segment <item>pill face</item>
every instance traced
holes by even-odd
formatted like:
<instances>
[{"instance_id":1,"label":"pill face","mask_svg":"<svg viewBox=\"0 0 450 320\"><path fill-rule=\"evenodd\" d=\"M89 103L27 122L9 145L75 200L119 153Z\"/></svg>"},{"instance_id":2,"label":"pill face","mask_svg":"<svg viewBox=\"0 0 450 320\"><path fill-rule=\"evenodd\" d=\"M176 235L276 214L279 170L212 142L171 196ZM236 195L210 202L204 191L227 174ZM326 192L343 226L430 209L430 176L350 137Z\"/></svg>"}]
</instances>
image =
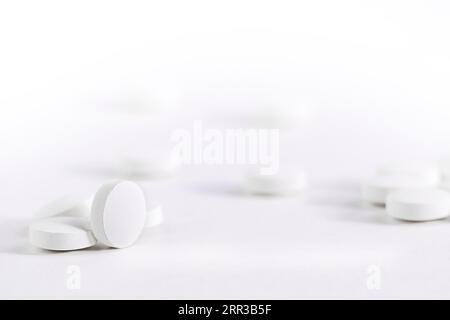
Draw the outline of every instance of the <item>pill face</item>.
<instances>
[{"instance_id":1,"label":"pill face","mask_svg":"<svg viewBox=\"0 0 450 320\"><path fill-rule=\"evenodd\" d=\"M91 201L82 201L69 197L63 197L46 205L37 211L33 216L33 220L38 220L46 218L59 216L64 217L83 217L87 218L90 214L90 205Z\"/></svg>"},{"instance_id":2,"label":"pill face","mask_svg":"<svg viewBox=\"0 0 450 320\"><path fill-rule=\"evenodd\" d=\"M146 224L146 228L150 228L155 227L163 223L164 219L163 211L161 203L153 202L148 204L147 217Z\"/></svg>"},{"instance_id":3,"label":"pill face","mask_svg":"<svg viewBox=\"0 0 450 320\"><path fill-rule=\"evenodd\" d=\"M371 179L363 183L362 191L363 199L368 202L373 204L384 205L386 204L387 197L389 193L398 189L419 188L423 188L434 187L434 183L426 182L419 178L412 176L394 175L392 176L389 175L385 176L378 176Z\"/></svg>"},{"instance_id":4,"label":"pill face","mask_svg":"<svg viewBox=\"0 0 450 320\"><path fill-rule=\"evenodd\" d=\"M122 248L129 247L137 241L143 230L147 221L146 202L144 194L142 190L136 183L129 181L113 181L107 183L101 187L94 197L92 205L91 218L92 229L97 239L105 245L115 248Z\"/></svg>"},{"instance_id":5,"label":"pill face","mask_svg":"<svg viewBox=\"0 0 450 320\"><path fill-rule=\"evenodd\" d=\"M440 168L436 165L423 163L411 162L406 163L397 163L386 165L378 169L377 174L381 176L394 175L411 176L419 180L423 180L424 183L438 185L441 179L441 172Z\"/></svg>"},{"instance_id":6,"label":"pill face","mask_svg":"<svg viewBox=\"0 0 450 320\"><path fill-rule=\"evenodd\" d=\"M307 180L306 175L303 171L290 169L282 171L269 175L262 174L259 169L254 169L247 172L244 183L244 189L250 193L260 195L284 195L300 193L306 189L307 185Z\"/></svg>"},{"instance_id":7,"label":"pill face","mask_svg":"<svg viewBox=\"0 0 450 320\"><path fill-rule=\"evenodd\" d=\"M70 251L83 249L91 247L96 244L96 240L91 230L89 221L87 218L75 217L51 217L49 218L45 218L32 222L29 227L29 239L31 244L42 249L57 251Z\"/></svg>"},{"instance_id":8,"label":"pill face","mask_svg":"<svg viewBox=\"0 0 450 320\"><path fill-rule=\"evenodd\" d=\"M450 215L450 193L441 190L433 189L400 189L389 194L387 198L386 209L389 215L397 219L416 222L436 220L445 218Z\"/></svg>"}]
</instances>

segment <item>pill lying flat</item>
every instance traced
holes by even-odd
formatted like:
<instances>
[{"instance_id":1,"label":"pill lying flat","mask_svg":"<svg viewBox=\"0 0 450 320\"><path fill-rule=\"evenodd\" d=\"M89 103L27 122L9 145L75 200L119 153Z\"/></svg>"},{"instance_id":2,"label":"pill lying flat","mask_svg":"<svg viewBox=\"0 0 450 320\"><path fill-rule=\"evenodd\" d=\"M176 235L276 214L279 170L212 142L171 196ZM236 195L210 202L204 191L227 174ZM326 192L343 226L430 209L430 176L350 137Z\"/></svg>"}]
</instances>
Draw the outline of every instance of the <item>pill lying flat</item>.
<instances>
[{"instance_id":1,"label":"pill lying flat","mask_svg":"<svg viewBox=\"0 0 450 320\"><path fill-rule=\"evenodd\" d=\"M443 183L442 181L438 187L439 187L439 189L450 192L450 182L448 181L443 181Z\"/></svg>"},{"instance_id":2,"label":"pill lying flat","mask_svg":"<svg viewBox=\"0 0 450 320\"><path fill-rule=\"evenodd\" d=\"M43 249L57 251L68 251L84 249L94 246L96 244L96 240L90 228L89 220L85 218L75 217L52 217L50 218L45 218L32 222L29 227L29 240L32 245Z\"/></svg>"},{"instance_id":3,"label":"pill lying flat","mask_svg":"<svg viewBox=\"0 0 450 320\"><path fill-rule=\"evenodd\" d=\"M63 197L46 205L37 211L33 216L33 220L38 220L46 218L59 216L64 217L90 217L90 205L91 201L81 201L77 199L69 197Z\"/></svg>"},{"instance_id":4,"label":"pill lying flat","mask_svg":"<svg viewBox=\"0 0 450 320\"><path fill-rule=\"evenodd\" d=\"M148 204L147 217L146 224L146 228L151 228L159 225L163 223L164 219L162 206L160 203L154 202Z\"/></svg>"},{"instance_id":5,"label":"pill lying flat","mask_svg":"<svg viewBox=\"0 0 450 320\"><path fill-rule=\"evenodd\" d=\"M92 229L98 241L108 246L115 248L122 248L129 247L137 241L141 234L147 221L146 202L144 193L140 187L136 183L129 181L113 181L107 183L101 187L94 197L91 213L91 221Z\"/></svg>"},{"instance_id":6,"label":"pill lying flat","mask_svg":"<svg viewBox=\"0 0 450 320\"><path fill-rule=\"evenodd\" d=\"M165 178L173 176L177 171L179 167L179 161L170 155L164 154L136 157L128 157L122 160L122 165L121 163L122 170L126 176L140 178L142 179Z\"/></svg>"},{"instance_id":7,"label":"pill lying flat","mask_svg":"<svg viewBox=\"0 0 450 320\"><path fill-rule=\"evenodd\" d=\"M91 213L91 204L93 199L82 201L69 197L63 197L52 202L39 209L34 215L32 220L34 221L41 220L45 218L56 217L80 217L89 218ZM164 220L162 205L158 202L153 202L148 204L147 215L147 220L146 227L151 228L160 225Z\"/></svg>"},{"instance_id":8,"label":"pill lying flat","mask_svg":"<svg viewBox=\"0 0 450 320\"><path fill-rule=\"evenodd\" d=\"M277 173L268 175L262 174L259 169L254 169L247 172L244 182L244 190L250 193L260 195L284 195L300 193L307 188L307 181L306 174L300 170L290 170L278 171Z\"/></svg>"},{"instance_id":9,"label":"pill lying flat","mask_svg":"<svg viewBox=\"0 0 450 320\"><path fill-rule=\"evenodd\" d=\"M364 200L372 204L385 205L387 197L389 193L398 189L417 188L421 188L434 187L434 183L426 182L419 178L413 176L409 176L395 175L391 176L387 175L388 176L378 176L371 179L363 183L362 190L362 195Z\"/></svg>"},{"instance_id":10,"label":"pill lying flat","mask_svg":"<svg viewBox=\"0 0 450 320\"><path fill-rule=\"evenodd\" d=\"M404 175L413 177L424 181L424 183L438 185L441 179L441 172L440 168L436 165L424 163L412 162L406 163L397 163L386 165L378 169L377 174L382 176L389 175Z\"/></svg>"},{"instance_id":11,"label":"pill lying flat","mask_svg":"<svg viewBox=\"0 0 450 320\"><path fill-rule=\"evenodd\" d=\"M429 221L441 219L448 217L450 214L450 193L441 190L433 189L400 189L389 194L387 198L386 209L389 215L397 219L409 221Z\"/></svg>"},{"instance_id":12,"label":"pill lying flat","mask_svg":"<svg viewBox=\"0 0 450 320\"><path fill-rule=\"evenodd\" d=\"M441 159L441 160L439 163L439 167L442 174L442 180L447 181L449 181L450 179L450 158L446 157L448 158Z\"/></svg>"},{"instance_id":13,"label":"pill lying flat","mask_svg":"<svg viewBox=\"0 0 450 320\"><path fill-rule=\"evenodd\" d=\"M313 109L309 104L302 103L288 104L281 103L273 104L262 104L257 110L242 114L242 118L249 120L251 125L256 125L256 127L285 129L297 127L309 119L310 120Z\"/></svg>"}]
</instances>

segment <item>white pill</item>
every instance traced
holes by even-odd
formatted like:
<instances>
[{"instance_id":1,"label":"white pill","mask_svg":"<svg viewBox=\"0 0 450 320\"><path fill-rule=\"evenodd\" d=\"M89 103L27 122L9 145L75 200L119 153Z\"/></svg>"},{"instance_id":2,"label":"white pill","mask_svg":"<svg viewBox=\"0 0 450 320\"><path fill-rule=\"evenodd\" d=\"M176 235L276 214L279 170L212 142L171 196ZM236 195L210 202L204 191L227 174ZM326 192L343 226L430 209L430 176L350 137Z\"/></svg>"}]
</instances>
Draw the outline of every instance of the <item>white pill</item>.
<instances>
[{"instance_id":1,"label":"white pill","mask_svg":"<svg viewBox=\"0 0 450 320\"><path fill-rule=\"evenodd\" d=\"M67 196L56 200L46 205L37 211L33 216L33 220L38 220L46 218L59 216L64 217L89 217L90 213L90 205L91 201L81 201Z\"/></svg>"},{"instance_id":2,"label":"white pill","mask_svg":"<svg viewBox=\"0 0 450 320\"><path fill-rule=\"evenodd\" d=\"M96 240L90 228L89 220L85 218L75 217L51 217L32 222L29 227L29 240L32 245L43 249L57 251L68 251L84 249L94 246L96 244Z\"/></svg>"},{"instance_id":3,"label":"white pill","mask_svg":"<svg viewBox=\"0 0 450 320\"><path fill-rule=\"evenodd\" d=\"M176 158L166 154L161 153L147 156L135 157L128 157L122 160L122 165L123 171L126 176L141 178L147 178L151 179L156 178L165 178L173 176L177 171L179 167L179 162Z\"/></svg>"},{"instance_id":4,"label":"white pill","mask_svg":"<svg viewBox=\"0 0 450 320\"><path fill-rule=\"evenodd\" d=\"M396 163L387 165L380 168L377 172L378 175L401 175L412 176L418 179L422 180L426 183L437 185L440 183L441 177L441 172L439 167L431 164L412 162L406 163Z\"/></svg>"},{"instance_id":5,"label":"white pill","mask_svg":"<svg viewBox=\"0 0 450 320\"><path fill-rule=\"evenodd\" d=\"M261 107L247 115L253 123L259 127L280 128L282 129L295 128L304 123L311 117L312 107L305 103L285 104L281 102L276 104L262 104Z\"/></svg>"},{"instance_id":6,"label":"white pill","mask_svg":"<svg viewBox=\"0 0 450 320\"><path fill-rule=\"evenodd\" d=\"M394 175L392 176L386 175L388 176L378 176L371 179L363 183L362 191L363 199L370 203L381 205L385 205L387 197L389 193L398 189L415 188L423 188L432 187L435 185L432 183L428 183L419 178L411 176Z\"/></svg>"},{"instance_id":7,"label":"white pill","mask_svg":"<svg viewBox=\"0 0 450 320\"><path fill-rule=\"evenodd\" d=\"M290 169L284 170L280 170L274 174L264 174L260 169L252 169L245 175L244 188L249 193L260 195L284 195L300 193L307 188L307 179L306 175L303 171Z\"/></svg>"},{"instance_id":8,"label":"white pill","mask_svg":"<svg viewBox=\"0 0 450 320\"><path fill-rule=\"evenodd\" d=\"M442 190L450 192L450 182L448 181L444 181L439 185L439 189L443 189Z\"/></svg>"},{"instance_id":9,"label":"white pill","mask_svg":"<svg viewBox=\"0 0 450 320\"><path fill-rule=\"evenodd\" d=\"M442 175L442 180L447 181L449 181L450 179L450 158L445 158L440 161L439 165Z\"/></svg>"},{"instance_id":10,"label":"white pill","mask_svg":"<svg viewBox=\"0 0 450 320\"><path fill-rule=\"evenodd\" d=\"M91 219L92 229L98 241L110 247L117 248L122 248L129 247L137 241L141 234L147 221L146 202L144 192L136 183L128 181L113 181L107 183L101 187L95 196L92 205Z\"/></svg>"},{"instance_id":11,"label":"white pill","mask_svg":"<svg viewBox=\"0 0 450 320\"><path fill-rule=\"evenodd\" d=\"M386 208L388 214L397 219L412 221L429 221L441 219L448 217L450 214L450 194L445 191L434 189L401 189L388 194Z\"/></svg>"},{"instance_id":12,"label":"white pill","mask_svg":"<svg viewBox=\"0 0 450 320\"><path fill-rule=\"evenodd\" d=\"M148 204L146 227L147 228L151 228L162 224L164 220L163 210L161 204L156 202L154 202Z\"/></svg>"}]
</instances>

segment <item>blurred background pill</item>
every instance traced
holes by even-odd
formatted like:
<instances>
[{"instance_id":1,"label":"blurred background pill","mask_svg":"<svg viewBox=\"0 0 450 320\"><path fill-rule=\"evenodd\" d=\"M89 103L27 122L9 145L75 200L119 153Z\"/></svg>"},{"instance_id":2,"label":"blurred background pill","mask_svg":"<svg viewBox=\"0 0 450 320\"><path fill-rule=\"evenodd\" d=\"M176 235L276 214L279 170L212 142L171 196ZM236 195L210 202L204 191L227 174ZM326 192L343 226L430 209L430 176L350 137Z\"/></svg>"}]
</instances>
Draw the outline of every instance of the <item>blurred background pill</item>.
<instances>
[{"instance_id":1,"label":"blurred background pill","mask_svg":"<svg viewBox=\"0 0 450 320\"><path fill-rule=\"evenodd\" d=\"M400 189L392 192L387 196L386 209L388 214L397 219L409 221L421 222L437 220L447 218L450 214L450 193L448 192L436 189Z\"/></svg>"},{"instance_id":2,"label":"blurred background pill","mask_svg":"<svg viewBox=\"0 0 450 320\"><path fill-rule=\"evenodd\" d=\"M411 176L424 181L424 183L438 185L441 181L441 171L438 165L435 165L431 163L424 163L416 162L414 160L397 163L393 163L387 164L379 168L377 172L378 175L387 176L394 176L392 175L400 176L404 175Z\"/></svg>"},{"instance_id":3,"label":"blurred background pill","mask_svg":"<svg viewBox=\"0 0 450 320\"><path fill-rule=\"evenodd\" d=\"M244 180L243 189L248 193L257 195L276 196L301 194L306 190L308 183L306 174L303 170L295 168L284 168L272 173L266 173L259 167L255 167L247 170L244 176Z\"/></svg>"},{"instance_id":4,"label":"blurred background pill","mask_svg":"<svg viewBox=\"0 0 450 320\"><path fill-rule=\"evenodd\" d=\"M37 211L33 216L33 220L37 220L45 218L61 216L62 217L90 217L90 210L91 200L87 200L83 201L75 198L75 197L66 196L58 199L44 206Z\"/></svg>"},{"instance_id":5,"label":"blurred background pill","mask_svg":"<svg viewBox=\"0 0 450 320\"><path fill-rule=\"evenodd\" d=\"M370 203L380 205L385 205L388 196L390 192L400 189L407 189L424 188L435 187L436 184L425 181L419 177L414 176L402 175L388 175L386 176L377 176L367 180L363 182L362 189L362 195L364 200Z\"/></svg>"}]
</instances>

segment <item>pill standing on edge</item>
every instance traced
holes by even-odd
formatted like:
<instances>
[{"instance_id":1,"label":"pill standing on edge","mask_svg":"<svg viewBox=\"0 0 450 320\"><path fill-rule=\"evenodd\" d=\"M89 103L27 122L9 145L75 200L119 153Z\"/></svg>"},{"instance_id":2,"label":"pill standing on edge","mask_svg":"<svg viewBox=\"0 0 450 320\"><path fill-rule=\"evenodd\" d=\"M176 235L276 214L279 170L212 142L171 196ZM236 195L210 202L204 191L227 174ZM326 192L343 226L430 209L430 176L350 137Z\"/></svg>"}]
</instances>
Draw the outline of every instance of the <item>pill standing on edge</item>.
<instances>
[{"instance_id":1,"label":"pill standing on edge","mask_svg":"<svg viewBox=\"0 0 450 320\"><path fill-rule=\"evenodd\" d=\"M438 166L432 164L412 162L406 163L395 163L384 166L378 169L377 174L381 176L392 175L402 175L411 176L418 179L422 180L426 183L438 185L441 180L441 171Z\"/></svg>"},{"instance_id":2,"label":"pill standing on edge","mask_svg":"<svg viewBox=\"0 0 450 320\"><path fill-rule=\"evenodd\" d=\"M426 182L419 178L413 176L401 175L395 175L391 176L387 175L388 176L377 176L364 182L362 188L362 195L364 200L370 203L380 205L385 205L387 197L389 193L398 189L415 188L423 188L434 187L434 183Z\"/></svg>"},{"instance_id":3,"label":"pill standing on edge","mask_svg":"<svg viewBox=\"0 0 450 320\"><path fill-rule=\"evenodd\" d=\"M122 248L129 247L137 241L141 234L147 221L146 202L144 193L140 186L133 182L117 180L104 184L95 195L92 205L91 216L91 221L92 229L98 241L110 247L117 248Z\"/></svg>"},{"instance_id":4,"label":"pill standing on edge","mask_svg":"<svg viewBox=\"0 0 450 320\"><path fill-rule=\"evenodd\" d=\"M274 174L264 174L258 169L251 170L245 175L244 188L247 192L258 195L286 195L299 193L303 191L307 188L307 178L305 173L300 170L287 170L279 171Z\"/></svg>"},{"instance_id":5,"label":"pill standing on edge","mask_svg":"<svg viewBox=\"0 0 450 320\"><path fill-rule=\"evenodd\" d=\"M387 198L386 209L389 215L397 219L409 221L422 222L442 219L448 217L450 214L450 193L441 190L433 189L400 189L389 194Z\"/></svg>"},{"instance_id":6,"label":"pill standing on edge","mask_svg":"<svg viewBox=\"0 0 450 320\"><path fill-rule=\"evenodd\" d=\"M57 251L70 251L83 249L91 247L96 244L96 240L91 230L88 218L74 217L51 217L32 222L29 227L29 239L31 244L42 249Z\"/></svg>"}]
</instances>

